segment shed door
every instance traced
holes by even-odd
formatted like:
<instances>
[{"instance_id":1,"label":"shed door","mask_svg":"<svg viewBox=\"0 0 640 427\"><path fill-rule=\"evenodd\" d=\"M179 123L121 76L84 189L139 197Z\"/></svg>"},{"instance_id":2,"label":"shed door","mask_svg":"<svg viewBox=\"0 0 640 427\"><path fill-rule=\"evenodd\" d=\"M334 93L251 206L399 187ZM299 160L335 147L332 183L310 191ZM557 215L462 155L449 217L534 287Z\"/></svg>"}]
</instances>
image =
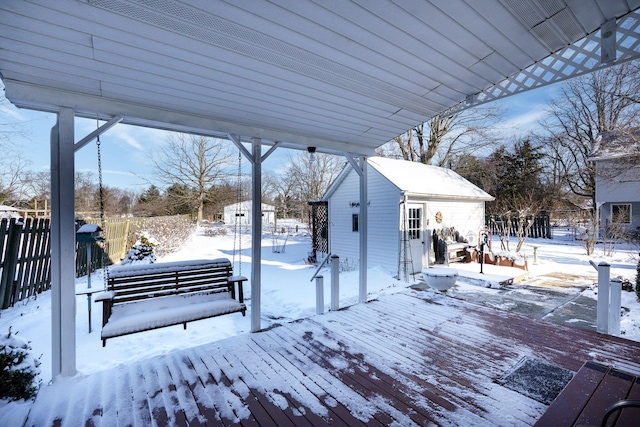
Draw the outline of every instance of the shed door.
<instances>
[{"instance_id":1,"label":"shed door","mask_svg":"<svg viewBox=\"0 0 640 427\"><path fill-rule=\"evenodd\" d=\"M409 245L411 260L410 268L413 269L412 273L420 273L423 265L424 241L425 243L424 214L425 210L423 204L407 204L406 211L406 235L409 241Z\"/></svg>"}]
</instances>

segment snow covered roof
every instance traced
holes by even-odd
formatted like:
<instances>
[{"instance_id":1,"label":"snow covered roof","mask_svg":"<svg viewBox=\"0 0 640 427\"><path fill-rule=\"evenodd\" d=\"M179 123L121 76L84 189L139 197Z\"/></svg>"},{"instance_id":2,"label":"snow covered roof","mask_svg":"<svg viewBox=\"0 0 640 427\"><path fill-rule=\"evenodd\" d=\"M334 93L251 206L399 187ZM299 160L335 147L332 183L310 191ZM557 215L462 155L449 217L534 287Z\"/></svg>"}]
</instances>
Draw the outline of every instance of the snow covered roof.
<instances>
[{"instance_id":1,"label":"snow covered roof","mask_svg":"<svg viewBox=\"0 0 640 427\"><path fill-rule=\"evenodd\" d=\"M615 131L602 133L598 138L590 157L593 161L640 155L640 128L635 128L627 132Z\"/></svg>"},{"instance_id":2,"label":"snow covered roof","mask_svg":"<svg viewBox=\"0 0 640 427\"><path fill-rule=\"evenodd\" d=\"M18 212L15 207L4 205L0 205L0 219L4 219L4 218L8 219L15 218L17 219L22 217L20 215Z\"/></svg>"},{"instance_id":3,"label":"snow covered roof","mask_svg":"<svg viewBox=\"0 0 640 427\"><path fill-rule=\"evenodd\" d=\"M470 182L452 170L430 165L402 160L380 157L370 157L367 161L370 167L378 172L387 179L401 191L430 198L466 199L484 201L491 201L495 198ZM340 177L328 192L325 199L332 193L346 175L351 172L351 168L347 168L343 173L343 177Z\"/></svg>"}]
</instances>

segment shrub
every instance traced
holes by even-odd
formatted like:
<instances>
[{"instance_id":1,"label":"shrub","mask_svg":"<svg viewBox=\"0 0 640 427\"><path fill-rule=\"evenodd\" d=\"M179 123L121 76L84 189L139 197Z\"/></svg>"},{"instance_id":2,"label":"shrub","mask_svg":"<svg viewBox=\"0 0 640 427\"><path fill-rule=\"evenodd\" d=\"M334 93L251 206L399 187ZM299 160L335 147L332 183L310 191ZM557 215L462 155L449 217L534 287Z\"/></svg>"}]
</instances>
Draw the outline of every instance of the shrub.
<instances>
[{"instance_id":1,"label":"shrub","mask_svg":"<svg viewBox=\"0 0 640 427\"><path fill-rule=\"evenodd\" d=\"M6 399L9 401L34 399L40 382L35 380L39 373L40 360L31 356L31 348L28 342L14 334L9 327L8 333L0 335L0 399Z\"/></svg>"},{"instance_id":2,"label":"shrub","mask_svg":"<svg viewBox=\"0 0 640 427\"><path fill-rule=\"evenodd\" d=\"M144 264L153 263L156 261L156 257L154 253L155 248L158 244L156 240L143 231L140 236L139 239L121 262L123 264Z\"/></svg>"},{"instance_id":3,"label":"shrub","mask_svg":"<svg viewBox=\"0 0 640 427\"><path fill-rule=\"evenodd\" d=\"M210 226L208 227L203 229L204 231L204 235L210 237L222 236L226 236L227 234L227 229L224 227L214 226Z\"/></svg>"},{"instance_id":4,"label":"shrub","mask_svg":"<svg viewBox=\"0 0 640 427\"><path fill-rule=\"evenodd\" d=\"M161 256L174 252L182 247L186 241L190 238L196 229L196 225L185 216L157 217L146 218L143 225L136 230L136 235L144 233L149 236L151 236L157 241L156 253Z\"/></svg>"}]
</instances>

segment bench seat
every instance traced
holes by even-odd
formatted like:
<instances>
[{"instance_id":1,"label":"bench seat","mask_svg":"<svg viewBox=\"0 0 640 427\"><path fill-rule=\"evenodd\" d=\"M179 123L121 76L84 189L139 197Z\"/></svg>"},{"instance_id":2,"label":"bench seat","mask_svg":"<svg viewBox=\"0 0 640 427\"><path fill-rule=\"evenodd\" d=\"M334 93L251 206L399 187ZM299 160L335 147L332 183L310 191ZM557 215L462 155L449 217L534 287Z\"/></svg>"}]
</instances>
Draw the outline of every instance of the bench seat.
<instances>
[{"instance_id":1,"label":"bench seat","mask_svg":"<svg viewBox=\"0 0 640 427\"><path fill-rule=\"evenodd\" d=\"M173 295L160 298L152 298L113 306L111 315L107 323L102 329L101 337L104 339L179 324L246 310L245 304L232 299L228 292Z\"/></svg>"},{"instance_id":2,"label":"bench seat","mask_svg":"<svg viewBox=\"0 0 640 427\"><path fill-rule=\"evenodd\" d=\"M183 324L185 329L188 322L239 312L246 314L242 286L247 277L233 276L230 260L222 258L213 260L199 260L115 267L109 271L108 290L97 296L95 300L103 303L103 324L101 335L104 347L108 338L174 325Z\"/></svg>"}]
</instances>

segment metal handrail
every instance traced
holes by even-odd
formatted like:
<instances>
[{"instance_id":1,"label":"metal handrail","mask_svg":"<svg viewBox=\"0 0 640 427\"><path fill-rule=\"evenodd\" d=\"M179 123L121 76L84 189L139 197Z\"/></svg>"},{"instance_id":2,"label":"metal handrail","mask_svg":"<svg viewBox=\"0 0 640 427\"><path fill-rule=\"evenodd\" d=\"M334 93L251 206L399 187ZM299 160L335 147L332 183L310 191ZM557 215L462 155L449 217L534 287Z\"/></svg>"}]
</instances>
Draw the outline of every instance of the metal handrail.
<instances>
[{"instance_id":1,"label":"metal handrail","mask_svg":"<svg viewBox=\"0 0 640 427\"><path fill-rule=\"evenodd\" d=\"M604 417L601 423L601 427L605 427L607 424L609 418L612 413L616 411L621 410L625 408L633 407L640 408L640 400L621 400L611 405L607 410Z\"/></svg>"},{"instance_id":2,"label":"metal handrail","mask_svg":"<svg viewBox=\"0 0 640 427\"><path fill-rule=\"evenodd\" d=\"M331 256L333 254L329 253L318 266L317 269L314 274L310 280L310 282L314 280L317 276L320 270L327 261Z\"/></svg>"}]
</instances>

